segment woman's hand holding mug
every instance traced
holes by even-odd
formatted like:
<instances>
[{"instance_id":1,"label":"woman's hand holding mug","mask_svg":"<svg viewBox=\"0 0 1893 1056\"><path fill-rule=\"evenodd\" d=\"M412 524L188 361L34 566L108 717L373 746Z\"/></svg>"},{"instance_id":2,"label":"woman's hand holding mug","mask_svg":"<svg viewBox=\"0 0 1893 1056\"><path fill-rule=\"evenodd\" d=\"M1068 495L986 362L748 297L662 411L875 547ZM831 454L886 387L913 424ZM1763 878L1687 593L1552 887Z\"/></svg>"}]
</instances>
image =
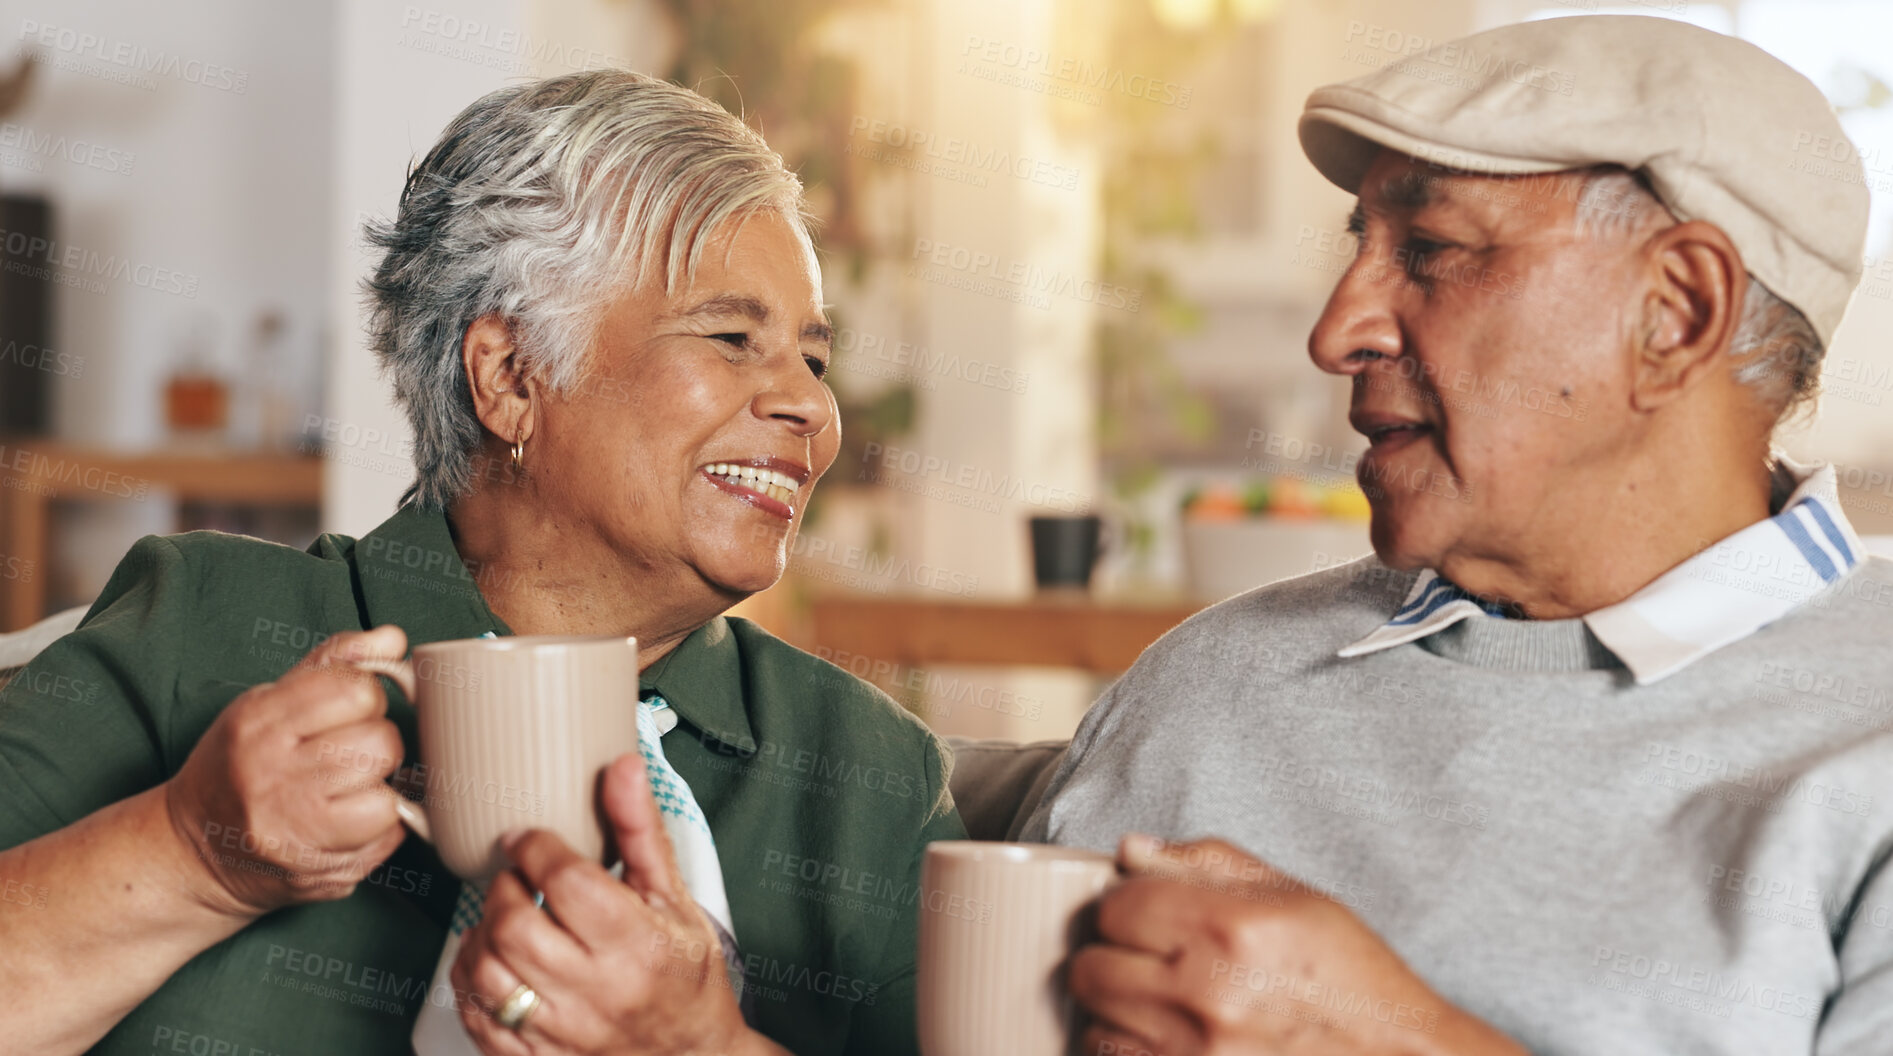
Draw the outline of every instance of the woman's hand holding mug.
<instances>
[{"instance_id":1,"label":"woman's hand holding mug","mask_svg":"<svg viewBox=\"0 0 1893 1056\"><path fill-rule=\"evenodd\" d=\"M784 1053L744 1024L716 930L690 894L653 797L642 759L634 751L617 758L604 774L600 798L625 865L621 880L550 832L539 828L512 836L505 848L513 867L496 876L485 898L483 921L468 933L451 975L456 992L476 995L460 1007L462 1023L487 1056L539 1056L618 1053ZM526 1024L515 1032L494 1021L494 1007L523 982L542 1002Z\"/></svg>"},{"instance_id":2,"label":"woman's hand holding mug","mask_svg":"<svg viewBox=\"0 0 1893 1056\"><path fill-rule=\"evenodd\" d=\"M204 865L210 882L199 895L216 908L236 916L257 917L281 907L344 898L400 845L406 835L397 815L397 796L386 782L405 755L398 728L386 716L386 694L368 668L381 671L408 651L403 630L386 624L369 632L340 632L323 641L281 679L249 688L222 711L164 789L173 828ZM411 675L402 687L412 695ZM399 680L398 667L384 670Z\"/></svg>"}]
</instances>

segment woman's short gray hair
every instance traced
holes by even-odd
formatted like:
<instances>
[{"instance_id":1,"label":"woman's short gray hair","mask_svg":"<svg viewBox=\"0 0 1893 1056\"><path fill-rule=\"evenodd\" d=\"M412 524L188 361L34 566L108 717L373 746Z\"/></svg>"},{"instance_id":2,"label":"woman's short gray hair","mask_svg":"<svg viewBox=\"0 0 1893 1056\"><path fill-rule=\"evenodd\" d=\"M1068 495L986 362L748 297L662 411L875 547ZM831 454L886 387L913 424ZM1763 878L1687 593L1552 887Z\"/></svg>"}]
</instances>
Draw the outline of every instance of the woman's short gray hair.
<instances>
[{"instance_id":1,"label":"woman's short gray hair","mask_svg":"<svg viewBox=\"0 0 1893 1056\"><path fill-rule=\"evenodd\" d=\"M1805 314L1778 297L1750 273L1748 277L1742 313L1729 349L1737 381L1749 385L1774 413L1777 427L1818 398L1825 348ZM1659 217L1670 223L1677 222L1640 174L1613 165L1585 171L1577 197L1576 220L1580 233L1603 237L1630 234Z\"/></svg>"},{"instance_id":2,"label":"woman's short gray hair","mask_svg":"<svg viewBox=\"0 0 1893 1056\"><path fill-rule=\"evenodd\" d=\"M523 369L563 392L582 381L603 306L625 289L660 280L668 293L688 283L709 236L726 221L762 210L778 211L806 236L809 224L800 181L756 132L715 103L683 87L627 70L592 70L507 87L484 96L456 116L424 159L410 171L395 220L367 224L366 239L386 252L366 286L370 304L370 341L412 423L417 479L402 500L442 508L470 489L483 428L475 413L461 356L467 326L487 314L506 319Z\"/></svg>"}]
</instances>

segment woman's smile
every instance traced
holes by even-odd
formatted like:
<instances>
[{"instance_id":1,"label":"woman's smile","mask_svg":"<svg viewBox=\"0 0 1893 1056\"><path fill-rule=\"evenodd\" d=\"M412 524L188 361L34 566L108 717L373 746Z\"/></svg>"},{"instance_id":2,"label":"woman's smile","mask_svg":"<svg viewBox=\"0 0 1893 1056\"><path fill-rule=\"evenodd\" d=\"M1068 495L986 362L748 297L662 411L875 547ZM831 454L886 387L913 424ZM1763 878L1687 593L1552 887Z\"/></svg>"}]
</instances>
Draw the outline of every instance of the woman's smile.
<instances>
[{"instance_id":1,"label":"woman's smile","mask_svg":"<svg viewBox=\"0 0 1893 1056\"><path fill-rule=\"evenodd\" d=\"M809 479L809 470L800 464L772 457L760 457L746 460L708 463L698 471L714 485L727 494L754 507L784 520L791 520L795 512L793 505L802 486Z\"/></svg>"}]
</instances>

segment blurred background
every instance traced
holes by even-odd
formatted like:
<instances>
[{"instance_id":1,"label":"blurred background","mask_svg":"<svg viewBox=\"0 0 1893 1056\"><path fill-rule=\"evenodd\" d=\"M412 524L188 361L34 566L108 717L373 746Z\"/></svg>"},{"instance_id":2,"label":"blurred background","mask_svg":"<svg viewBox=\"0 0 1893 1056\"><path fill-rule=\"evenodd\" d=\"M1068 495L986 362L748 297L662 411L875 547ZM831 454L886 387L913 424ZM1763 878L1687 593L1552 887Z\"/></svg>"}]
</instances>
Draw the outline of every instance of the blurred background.
<instances>
[{"instance_id":1,"label":"blurred background","mask_svg":"<svg viewBox=\"0 0 1893 1056\"><path fill-rule=\"evenodd\" d=\"M656 0L341 0L301 3L0 0L0 613L8 630L94 597L125 548L144 533L215 527L306 546L319 530L361 535L384 519L411 478L406 429L363 343L361 223L392 212L407 169L455 112L493 87L594 66L628 66L696 86L757 126L810 186L839 340L831 380L844 409L846 448L820 489L784 581L741 612L883 687L942 731L1026 739L1066 737L1101 685L1165 628L1219 597L1366 552L1365 501L1351 480L1361 444L1344 422L1346 386L1309 365L1303 344L1330 286L1352 253L1343 218L1351 203L1301 157L1293 124L1310 89L1412 58L1433 44L1508 21L1608 11L1683 19L1750 39L1801 69L1828 93L1859 149L1874 199L1866 278L1828 360L1820 420L1792 434L1791 451L1840 463L1844 500L1862 533L1893 533L1893 352L1879 339L1893 319L1888 202L1893 186L1893 4L1810 0L1548 4L1541 0ZM1808 143L1809 164L1846 161L1845 147Z\"/></svg>"}]
</instances>

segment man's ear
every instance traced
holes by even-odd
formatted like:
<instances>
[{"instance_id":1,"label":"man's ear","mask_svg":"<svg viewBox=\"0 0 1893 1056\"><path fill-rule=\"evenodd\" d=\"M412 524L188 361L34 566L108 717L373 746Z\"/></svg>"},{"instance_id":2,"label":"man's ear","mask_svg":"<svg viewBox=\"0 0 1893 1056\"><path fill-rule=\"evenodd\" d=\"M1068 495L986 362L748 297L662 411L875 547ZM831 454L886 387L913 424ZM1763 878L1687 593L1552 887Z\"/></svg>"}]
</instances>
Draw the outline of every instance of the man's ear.
<instances>
[{"instance_id":1,"label":"man's ear","mask_svg":"<svg viewBox=\"0 0 1893 1056\"><path fill-rule=\"evenodd\" d=\"M535 425L533 414L537 392L536 384L523 371L510 327L497 313L479 317L469 325L463 337L462 358L476 415L486 428L507 444L528 439Z\"/></svg>"},{"instance_id":2,"label":"man's ear","mask_svg":"<svg viewBox=\"0 0 1893 1056\"><path fill-rule=\"evenodd\" d=\"M1672 402L1713 370L1727 370L1726 353L1737 327L1747 280L1739 252L1718 226L1693 220L1658 231L1646 244L1648 270L1638 334L1632 399L1635 409L1649 411Z\"/></svg>"}]
</instances>

